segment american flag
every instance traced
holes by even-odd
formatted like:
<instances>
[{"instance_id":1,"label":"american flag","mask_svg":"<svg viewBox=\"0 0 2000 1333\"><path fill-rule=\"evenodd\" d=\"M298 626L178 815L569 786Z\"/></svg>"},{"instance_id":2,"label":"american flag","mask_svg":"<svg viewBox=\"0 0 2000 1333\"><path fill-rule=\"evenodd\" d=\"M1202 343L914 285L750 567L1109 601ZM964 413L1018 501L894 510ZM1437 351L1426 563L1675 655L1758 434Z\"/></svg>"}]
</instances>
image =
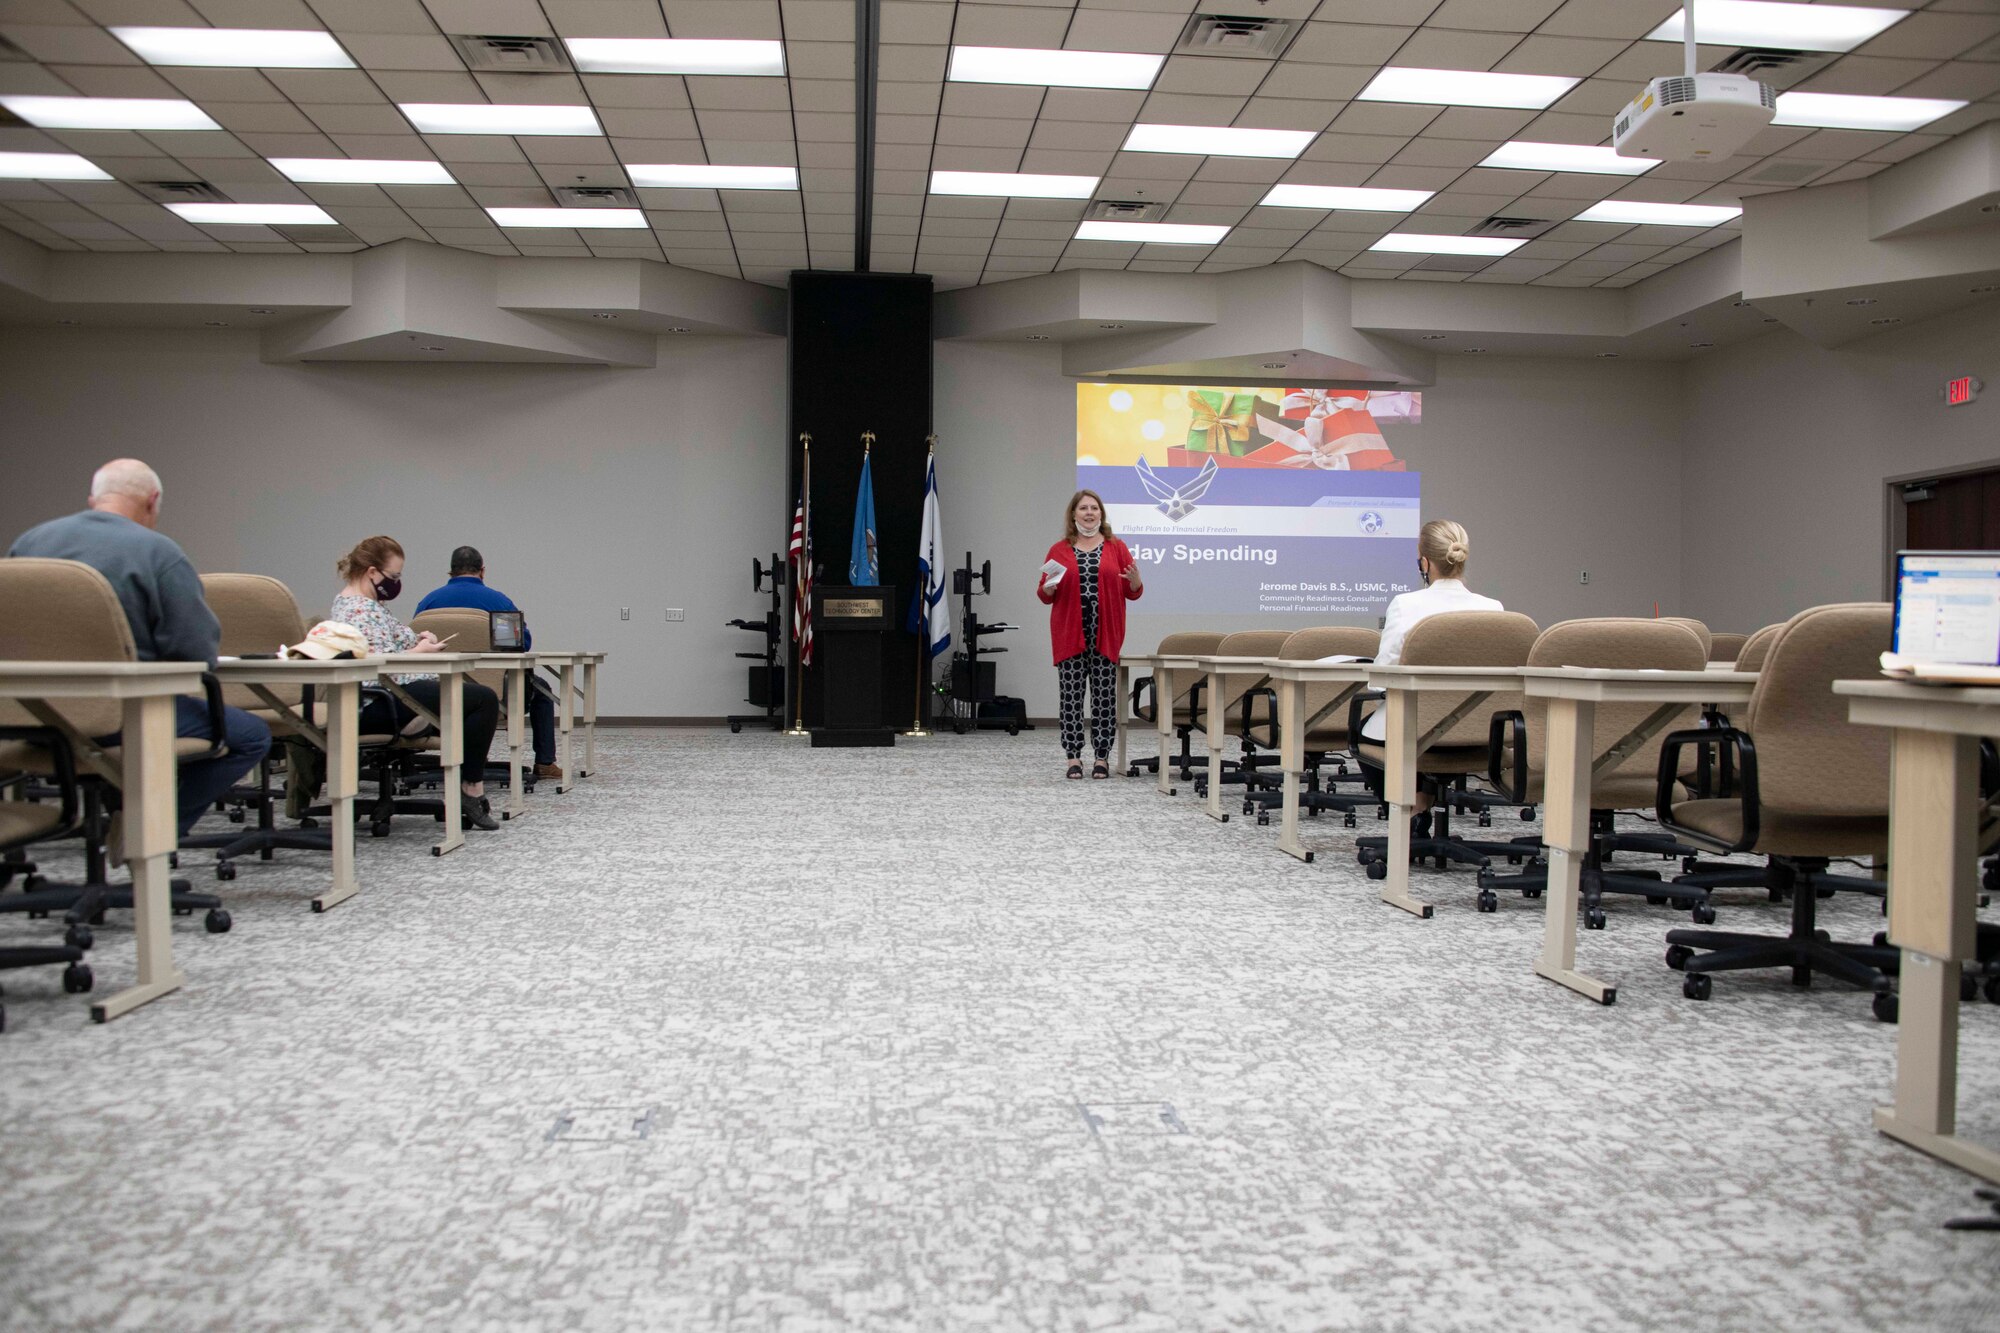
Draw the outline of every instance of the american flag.
<instances>
[{"instance_id":1,"label":"american flag","mask_svg":"<svg viewBox=\"0 0 2000 1333\"><path fill-rule=\"evenodd\" d=\"M798 645L800 667L810 665L812 658L811 594L812 590L811 552L805 483L802 482L799 499L795 512L788 551L788 562L792 565L794 590L793 611L794 642Z\"/></svg>"}]
</instances>

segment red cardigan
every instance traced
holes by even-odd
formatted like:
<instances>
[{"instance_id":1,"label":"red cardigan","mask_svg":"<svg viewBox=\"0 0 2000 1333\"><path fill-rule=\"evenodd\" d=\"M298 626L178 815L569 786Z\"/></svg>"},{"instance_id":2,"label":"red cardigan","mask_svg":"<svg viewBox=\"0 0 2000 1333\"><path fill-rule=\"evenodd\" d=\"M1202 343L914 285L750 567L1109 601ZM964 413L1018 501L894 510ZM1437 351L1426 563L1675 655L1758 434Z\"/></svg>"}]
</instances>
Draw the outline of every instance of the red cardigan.
<instances>
[{"instance_id":1,"label":"red cardigan","mask_svg":"<svg viewBox=\"0 0 2000 1333\"><path fill-rule=\"evenodd\" d=\"M1144 588L1132 589L1124 582L1123 571L1136 563L1124 542L1114 537L1103 542L1099 565L1099 611L1096 651L1112 662L1118 661L1125 630L1125 601L1141 597ZM1076 551L1066 539L1053 543L1045 559L1059 560L1066 568L1065 576L1052 593L1043 586L1038 569L1036 595L1051 608L1050 629L1054 661L1058 663L1085 652Z\"/></svg>"}]
</instances>

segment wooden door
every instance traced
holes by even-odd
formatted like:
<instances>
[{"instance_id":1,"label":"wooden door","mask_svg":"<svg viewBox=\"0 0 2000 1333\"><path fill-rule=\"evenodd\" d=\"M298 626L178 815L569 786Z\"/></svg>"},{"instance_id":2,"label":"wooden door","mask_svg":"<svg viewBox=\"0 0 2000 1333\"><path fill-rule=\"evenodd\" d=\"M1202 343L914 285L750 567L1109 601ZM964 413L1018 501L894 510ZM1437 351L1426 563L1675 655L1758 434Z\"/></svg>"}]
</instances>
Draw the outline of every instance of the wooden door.
<instances>
[{"instance_id":1,"label":"wooden door","mask_svg":"<svg viewBox=\"0 0 2000 1333\"><path fill-rule=\"evenodd\" d=\"M1944 551L2000 551L2000 470L1958 475L1905 488L1905 549ZM1928 498L1916 498L1927 491Z\"/></svg>"}]
</instances>

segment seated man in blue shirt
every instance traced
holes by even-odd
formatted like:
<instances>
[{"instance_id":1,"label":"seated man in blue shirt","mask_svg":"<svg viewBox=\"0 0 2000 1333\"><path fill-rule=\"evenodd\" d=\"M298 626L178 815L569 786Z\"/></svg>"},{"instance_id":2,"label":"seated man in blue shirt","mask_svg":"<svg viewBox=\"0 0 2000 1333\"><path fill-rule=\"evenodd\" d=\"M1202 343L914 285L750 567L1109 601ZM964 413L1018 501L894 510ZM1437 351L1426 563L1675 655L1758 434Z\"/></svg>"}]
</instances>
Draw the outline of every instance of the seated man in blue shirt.
<instances>
[{"instance_id":1,"label":"seated man in blue shirt","mask_svg":"<svg viewBox=\"0 0 2000 1333\"><path fill-rule=\"evenodd\" d=\"M462 546L454 550L450 559L449 582L425 595L415 607L418 614L434 609L469 609L485 611L519 612L517 605L505 594L486 585L483 557L475 547ZM554 700L537 680L524 703L532 727L536 776L560 780L564 773L556 761ZM523 623L523 648L532 648L532 636Z\"/></svg>"},{"instance_id":2,"label":"seated man in blue shirt","mask_svg":"<svg viewBox=\"0 0 2000 1333\"><path fill-rule=\"evenodd\" d=\"M121 459L106 464L93 475L86 511L43 523L16 539L9 556L73 560L98 569L110 583L126 615L140 661L199 661L213 667L219 651L220 625L204 599L200 578L177 542L156 531L162 491L157 474L140 460ZM218 756L178 766L179 833L186 836L203 812L265 758L272 740L267 725L241 709L224 709L226 750ZM212 739L210 714L204 700L184 696L175 700L179 737Z\"/></svg>"}]
</instances>

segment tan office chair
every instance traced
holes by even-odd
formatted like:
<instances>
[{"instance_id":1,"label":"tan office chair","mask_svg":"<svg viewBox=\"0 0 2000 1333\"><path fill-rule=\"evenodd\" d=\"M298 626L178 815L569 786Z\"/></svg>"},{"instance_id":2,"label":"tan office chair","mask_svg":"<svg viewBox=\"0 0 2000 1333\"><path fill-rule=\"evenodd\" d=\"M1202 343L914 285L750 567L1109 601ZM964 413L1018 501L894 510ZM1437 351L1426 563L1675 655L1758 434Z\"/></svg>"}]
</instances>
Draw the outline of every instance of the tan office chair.
<instances>
[{"instance_id":1,"label":"tan office chair","mask_svg":"<svg viewBox=\"0 0 2000 1333\"><path fill-rule=\"evenodd\" d=\"M1487 772L1491 715L1522 710L1526 697L1519 691L1500 691L1493 694L1418 750L1417 763L1419 788L1432 794L1434 809L1416 817L1411 844L1412 863L1430 859L1439 870L1454 862L1484 867L1493 856L1523 859L1532 852L1518 843L1474 842L1451 835L1449 798L1454 787L1462 789L1468 775ZM1405 638L1400 663L1412 666L1520 667L1526 664L1539 630L1528 615L1503 611L1461 611L1435 615L1418 623ZM1428 735L1467 701L1462 693L1440 690L1417 693L1416 719L1419 738ZM1357 839L1357 857L1371 880L1387 878L1387 837L1371 835ZM1355 752L1366 767L1379 771L1385 767L1386 753L1382 743L1360 738ZM1350 733L1361 737L1363 696L1357 696L1350 707Z\"/></svg>"},{"instance_id":2,"label":"tan office chair","mask_svg":"<svg viewBox=\"0 0 2000 1333\"><path fill-rule=\"evenodd\" d=\"M1339 684L1304 685L1303 712L1307 722L1303 748L1306 777L1299 795L1300 808L1316 814L1323 809L1342 809L1346 827L1355 827L1354 809L1380 805L1380 797L1363 793L1338 793L1333 788L1340 781L1362 782L1360 772L1350 772L1344 756L1351 748L1345 702L1351 687ZM1288 635L1274 656L1285 661L1309 661L1341 655L1371 660L1380 645L1378 630L1346 627L1323 627L1295 631ZM1245 795L1243 813L1256 813L1258 824L1269 824L1269 810L1282 801L1282 774L1274 771L1256 771ZM1272 753L1280 752L1282 736L1276 715L1259 719L1253 706L1247 721L1247 735L1256 745ZM1322 771L1331 760L1333 772Z\"/></svg>"},{"instance_id":3,"label":"tan office chair","mask_svg":"<svg viewBox=\"0 0 2000 1333\"><path fill-rule=\"evenodd\" d=\"M1750 636L1737 633L1713 633L1706 660L1710 662L1736 662L1740 658L1741 651Z\"/></svg>"},{"instance_id":4,"label":"tan office chair","mask_svg":"<svg viewBox=\"0 0 2000 1333\"><path fill-rule=\"evenodd\" d=\"M1735 669L1744 672L1759 672L1770 651L1785 627L1782 623L1763 627L1751 634L1740 650L1735 660Z\"/></svg>"},{"instance_id":5,"label":"tan office chair","mask_svg":"<svg viewBox=\"0 0 2000 1333\"><path fill-rule=\"evenodd\" d=\"M1675 732L1662 745L1655 803L1661 824L1682 840L1726 853L1762 853L1769 858L1766 881L1775 894L1790 894L1792 926L1786 937L1680 929L1669 933L1668 966L1687 972L1684 993L1691 999L1709 998L1714 972L1789 966L1794 985L1807 986L1818 971L1869 989L1884 988L1897 959L1894 948L1833 942L1816 935L1815 914L1819 893L1846 889L1881 895L1880 881L1826 873L1831 857L1883 856L1888 843L1889 731L1848 722L1846 700L1830 690L1835 679L1874 677L1891 642L1893 609L1885 603L1859 603L1813 607L1788 621L1765 662L1750 707L1755 732L1743 727ZM1677 782L1682 748L1699 745L1727 746L1738 756L1738 794L1732 798L1680 798ZM1697 872L1682 881L1702 885L1708 877Z\"/></svg>"},{"instance_id":6,"label":"tan office chair","mask_svg":"<svg viewBox=\"0 0 2000 1333\"><path fill-rule=\"evenodd\" d=\"M0 660L136 662L136 647L127 618L109 582L93 567L66 560L18 558L0 560ZM109 884L107 793L115 788L110 779L87 769L79 775L83 808L81 827L86 857L86 879L75 885L41 883L30 892L0 897L0 910L40 914L61 910L70 927L66 942L87 950L91 944L89 924L100 920L106 909L130 910L131 888ZM94 738L116 734L122 727L122 708L116 700L69 700L54 706L56 713L115 772L123 757L119 747L94 744ZM49 747L26 740L0 742L0 770L55 777L60 761ZM170 901L176 913L207 909L205 924L211 933L227 932L231 919L216 896L192 893L186 880L170 880ZM175 742L175 756L181 763L220 754L224 741L182 737ZM0 727L40 727L46 725L18 703L0 701ZM214 676L204 676L213 736L225 737L221 689Z\"/></svg>"},{"instance_id":7,"label":"tan office chair","mask_svg":"<svg viewBox=\"0 0 2000 1333\"><path fill-rule=\"evenodd\" d=\"M1708 626L1702 621L1686 617L1658 617L1666 623L1680 625L1695 633L1702 644L1704 663L1710 659L1713 636Z\"/></svg>"},{"instance_id":8,"label":"tan office chair","mask_svg":"<svg viewBox=\"0 0 2000 1333\"><path fill-rule=\"evenodd\" d=\"M410 623L412 630L431 632L441 640L452 638L445 651L483 653L492 651L491 613L483 610L464 608L438 608L417 614ZM503 730L505 717L507 684L513 673L497 668L487 668L469 672L466 679L492 689L501 701ZM489 758L485 781L511 782L507 764L494 762ZM533 792L534 772L531 764L524 767L523 790Z\"/></svg>"},{"instance_id":9,"label":"tan office chair","mask_svg":"<svg viewBox=\"0 0 2000 1333\"><path fill-rule=\"evenodd\" d=\"M1224 733L1238 737L1242 747L1238 761L1225 760L1222 767L1224 785L1243 784L1245 773L1277 763L1275 752L1259 754L1246 732L1253 694L1265 702L1267 718L1275 704L1275 694L1268 689L1268 675L1261 670L1224 672L1219 678L1221 699L1212 699L1206 679L1196 684L1190 702L1191 723L1195 733L1207 737L1210 707L1221 707ZM1214 650L1214 655L1259 658L1273 658L1291 635L1288 630L1258 631L1227 633ZM1197 768L1193 780L1197 795L1206 796L1208 783L1206 768Z\"/></svg>"},{"instance_id":10,"label":"tan office chair","mask_svg":"<svg viewBox=\"0 0 2000 1333\"><path fill-rule=\"evenodd\" d=\"M0 800L0 852L15 854L17 850L45 840L73 836L81 827L81 795L69 746L60 732L52 728L0 727L0 742L22 742L49 755L59 804L12 799ZM87 993L94 987L94 976L82 948L73 943L0 946L0 971L65 964L61 982L66 993ZM17 874L32 871L32 864L11 860L0 863L0 886ZM9 786L24 786L27 774L11 774ZM0 1032L4 1032L6 1020L4 1007L0 1007Z\"/></svg>"},{"instance_id":11,"label":"tan office chair","mask_svg":"<svg viewBox=\"0 0 2000 1333\"><path fill-rule=\"evenodd\" d=\"M1193 714L1190 698L1201 677L1182 672L1175 675L1175 698L1169 702L1171 728L1180 740L1180 753L1172 762L1180 771L1182 780L1191 780L1193 776L1191 745ZM1220 632L1190 631L1166 635L1154 650L1154 655L1213 655L1225 636ZM1157 695L1153 676L1136 677L1132 684L1131 711L1135 718L1151 726L1157 726ZM1131 760L1126 775L1137 777L1143 770L1158 773L1160 756L1149 756Z\"/></svg>"},{"instance_id":12,"label":"tan office chair","mask_svg":"<svg viewBox=\"0 0 2000 1333\"><path fill-rule=\"evenodd\" d=\"M1655 802L1661 727L1654 738L1607 771L1593 775L1590 797L1591 846L1582 869L1581 886L1584 927L1602 930L1607 920L1601 901L1605 893L1644 894L1652 904L1670 902L1693 909L1702 923L1714 920L1705 889L1665 884L1658 872L1607 869L1606 860L1620 845L1614 814L1619 810L1650 809ZM1611 618L1562 622L1541 632L1529 654L1528 666L1639 670L1701 671L1706 665L1699 639L1685 624L1661 619ZM1548 699L1529 695L1520 713L1494 715L1489 746L1490 780L1511 802L1533 805L1543 801L1547 762ZM1655 710L1652 704L1604 705L1594 710L1591 756L1601 756L1642 724ZM1545 862L1518 875L1499 875L1488 869L1480 871L1479 911L1497 911L1499 889L1517 889L1530 898L1540 897L1548 882ZM1699 709L1691 707L1673 721L1682 729L1698 722Z\"/></svg>"}]
</instances>

